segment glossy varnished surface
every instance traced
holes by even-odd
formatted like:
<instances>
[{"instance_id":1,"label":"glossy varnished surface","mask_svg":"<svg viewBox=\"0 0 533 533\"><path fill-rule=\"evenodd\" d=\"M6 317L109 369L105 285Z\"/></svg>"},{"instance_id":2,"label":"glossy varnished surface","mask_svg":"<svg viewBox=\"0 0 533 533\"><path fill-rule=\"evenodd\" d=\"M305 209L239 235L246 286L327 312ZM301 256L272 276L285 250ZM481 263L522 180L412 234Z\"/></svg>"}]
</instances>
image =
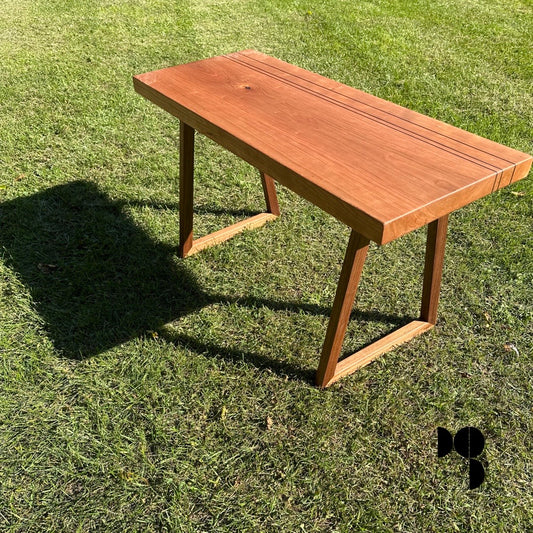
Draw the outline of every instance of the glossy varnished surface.
<instances>
[{"instance_id":1,"label":"glossy varnished surface","mask_svg":"<svg viewBox=\"0 0 533 533\"><path fill-rule=\"evenodd\" d=\"M526 176L531 165L531 157L527 155L265 55L254 51L244 51L139 75L134 78L136 91L257 167L265 173L333 215L366 237L379 243L388 242Z\"/></svg>"}]
</instances>

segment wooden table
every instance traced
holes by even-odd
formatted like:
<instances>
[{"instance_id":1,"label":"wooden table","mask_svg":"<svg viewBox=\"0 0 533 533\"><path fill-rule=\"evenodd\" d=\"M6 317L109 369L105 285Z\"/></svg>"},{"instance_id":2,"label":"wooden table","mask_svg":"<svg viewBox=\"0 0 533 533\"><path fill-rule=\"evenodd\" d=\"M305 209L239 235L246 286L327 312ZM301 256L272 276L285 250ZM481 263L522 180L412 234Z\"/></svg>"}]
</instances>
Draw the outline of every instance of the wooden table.
<instances>
[{"instance_id":1,"label":"wooden table","mask_svg":"<svg viewBox=\"0 0 533 533\"><path fill-rule=\"evenodd\" d=\"M351 232L316 377L317 386L325 387L373 360L383 353L431 328L436 323L448 214L527 175L533 161L530 156L255 51L247 50L134 76L135 90L180 120L180 255L184 257L227 239L246 228L257 227L279 215L274 179L349 226ZM420 317L352 355L339 361L342 344L370 240L383 245L423 225L428 225L422 300ZM195 130L207 136L259 169L268 211L193 241L193 171Z\"/></svg>"}]
</instances>

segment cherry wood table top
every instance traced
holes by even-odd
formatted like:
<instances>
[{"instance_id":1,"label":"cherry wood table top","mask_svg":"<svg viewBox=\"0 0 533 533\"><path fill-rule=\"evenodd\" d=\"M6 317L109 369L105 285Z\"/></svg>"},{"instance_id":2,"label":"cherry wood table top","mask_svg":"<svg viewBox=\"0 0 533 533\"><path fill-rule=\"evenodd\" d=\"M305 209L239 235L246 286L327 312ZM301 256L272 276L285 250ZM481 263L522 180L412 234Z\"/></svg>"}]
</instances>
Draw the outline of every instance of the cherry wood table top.
<instances>
[{"instance_id":1,"label":"cherry wood table top","mask_svg":"<svg viewBox=\"0 0 533 533\"><path fill-rule=\"evenodd\" d=\"M531 156L486 139L253 50L246 50L134 76L135 90L203 134L220 144L371 240L383 244L454 211L475 200L525 177L531 166Z\"/></svg>"}]
</instances>

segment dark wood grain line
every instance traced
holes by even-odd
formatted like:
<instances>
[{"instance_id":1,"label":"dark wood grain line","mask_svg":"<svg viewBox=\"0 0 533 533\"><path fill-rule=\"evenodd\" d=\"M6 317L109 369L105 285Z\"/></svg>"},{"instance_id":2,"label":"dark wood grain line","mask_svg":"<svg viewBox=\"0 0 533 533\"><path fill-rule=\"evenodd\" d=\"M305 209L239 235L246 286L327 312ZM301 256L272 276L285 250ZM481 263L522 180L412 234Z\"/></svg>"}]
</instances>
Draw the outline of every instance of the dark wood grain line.
<instances>
[{"instance_id":1,"label":"dark wood grain line","mask_svg":"<svg viewBox=\"0 0 533 533\"><path fill-rule=\"evenodd\" d=\"M513 166L511 176L508 183L506 184L507 186L511 184L513 181L514 175L516 170L516 166L517 165Z\"/></svg>"},{"instance_id":2,"label":"dark wood grain line","mask_svg":"<svg viewBox=\"0 0 533 533\"><path fill-rule=\"evenodd\" d=\"M496 189L497 191L497 185L499 173L498 171L494 177L493 184L492 183L491 193L495 192Z\"/></svg>"},{"instance_id":3,"label":"dark wood grain line","mask_svg":"<svg viewBox=\"0 0 533 533\"><path fill-rule=\"evenodd\" d=\"M500 187L502 178L504 173L503 170L502 170L499 176L498 183L496 189L497 191Z\"/></svg>"}]
</instances>

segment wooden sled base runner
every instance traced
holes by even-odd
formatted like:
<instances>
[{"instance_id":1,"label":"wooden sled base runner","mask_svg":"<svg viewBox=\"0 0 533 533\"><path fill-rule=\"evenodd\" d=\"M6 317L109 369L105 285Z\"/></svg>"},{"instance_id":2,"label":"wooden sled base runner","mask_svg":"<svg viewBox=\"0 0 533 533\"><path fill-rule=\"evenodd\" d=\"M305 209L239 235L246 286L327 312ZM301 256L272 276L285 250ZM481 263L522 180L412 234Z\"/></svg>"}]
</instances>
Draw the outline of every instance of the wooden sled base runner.
<instances>
[{"instance_id":1,"label":"wooden sled base runner","mask_svg":"<svg viewBox=\"0 0 533 533\"><path fill-rule=\"evenodd\" d=\"M179 255L184 258L202 250L225 241L247 229L257 228L274 219L280 214L274 180L269 176L261 173L264 194L267 208L267 212L256 215L193 241L193 192L194 170L194 129L181 121L180 128L180 236Z\"/></svg>"},{"instance_id":2,"label":"wooden sled base runner","mask_svg":"<svg viewBox=\"0 0 533 533\"><path fill-rule=\"evenodd\" d=\"M246 229L256 228L279 216L275 180L351 227L351 232L316 376L316 385L324 388L365 365L391 349L432 328L436 322L448 217L451 212L527 176L532 162L531 156L499 144L255 51L247 50L133 76L136 91L180 120L180 256L185 257L226 240ZM428 228L420 317L341 361L339 357L370 241L384 245L424 225ZM193 240L194 131L200 132L260 170L267 211L199 239Z\"/></svg>"},{"instance_id":3,"label":"wooden sled base runner","mask_svg":"<svg viewBox=\"0 0 533 533\"><path fill-rule=\"evenodd\" d=\"M436 322L441 279L442 274L448 215L431 223L428 227L421 312L419 320L414 320L339 362L340 353L369 245L369 240L352 230L339 280L338 286L316 377L316 384L321 387L327 387L342 377L352 373L394 347L407 341L433 327Z\"/></svg>"}]
</instances>

